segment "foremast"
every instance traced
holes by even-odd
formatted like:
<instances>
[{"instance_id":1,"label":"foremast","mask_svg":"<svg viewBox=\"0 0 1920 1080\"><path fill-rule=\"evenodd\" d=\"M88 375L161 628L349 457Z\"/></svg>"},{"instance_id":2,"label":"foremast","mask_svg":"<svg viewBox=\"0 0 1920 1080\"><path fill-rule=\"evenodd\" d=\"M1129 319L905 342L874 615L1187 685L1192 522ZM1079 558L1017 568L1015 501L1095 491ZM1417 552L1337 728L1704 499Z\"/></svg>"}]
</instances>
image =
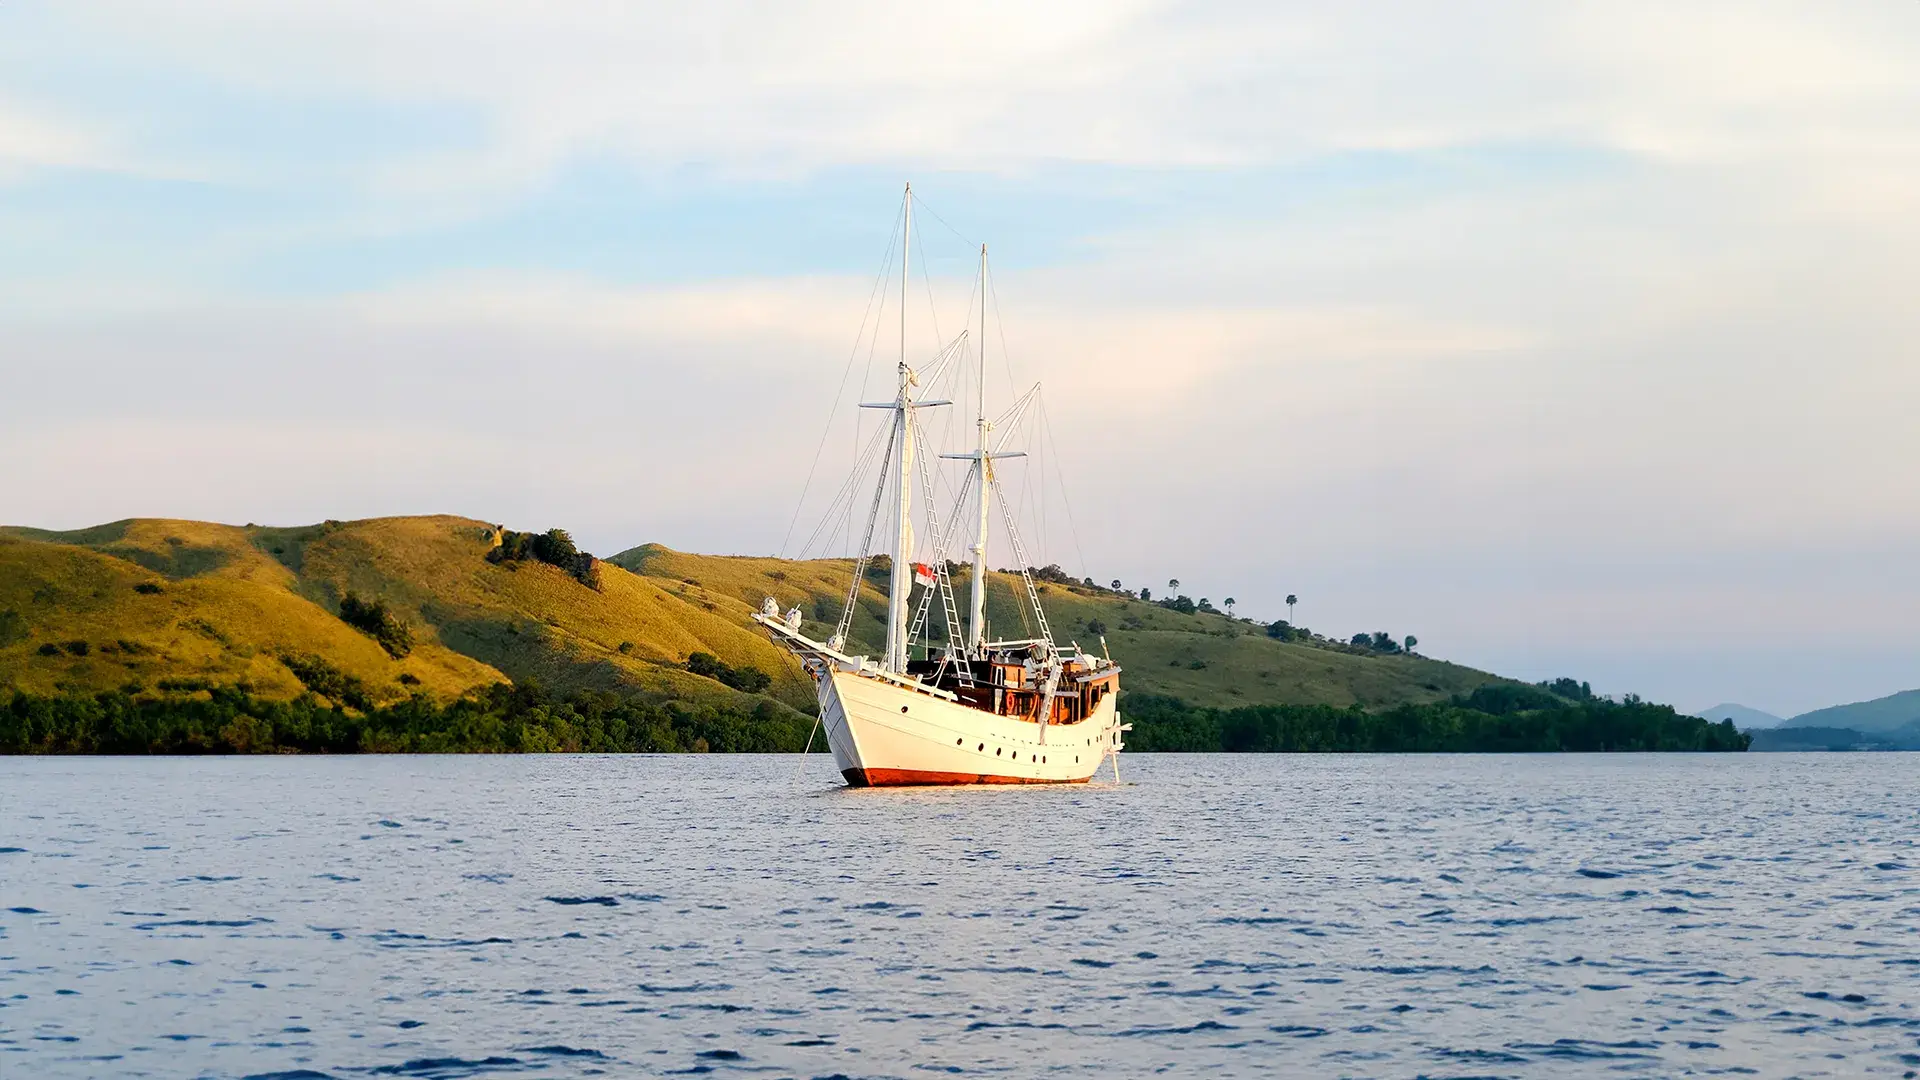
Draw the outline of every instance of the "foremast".
<instances>
[{"instance_id":1,"label":"foremast","mask_svg":"<svg viewBox=\"0 0 1920 1080\"><path fill-rule=\"evenodd\" d=\"M914 576L910 564L913 544L912 515L912 472L914 460L913 401L914 375L907 363L907 323L912 213L911 183L907 183L903 199L902 266L900 316L900 354L898 364L898 389L894 409L894 472L897 489L897 510L896 529L890 554L891 574L888 601L888 622L884 668L897 674L907 672L909 644L908 621L910 612L908 598Z\"/></svg>"}]
</instances>

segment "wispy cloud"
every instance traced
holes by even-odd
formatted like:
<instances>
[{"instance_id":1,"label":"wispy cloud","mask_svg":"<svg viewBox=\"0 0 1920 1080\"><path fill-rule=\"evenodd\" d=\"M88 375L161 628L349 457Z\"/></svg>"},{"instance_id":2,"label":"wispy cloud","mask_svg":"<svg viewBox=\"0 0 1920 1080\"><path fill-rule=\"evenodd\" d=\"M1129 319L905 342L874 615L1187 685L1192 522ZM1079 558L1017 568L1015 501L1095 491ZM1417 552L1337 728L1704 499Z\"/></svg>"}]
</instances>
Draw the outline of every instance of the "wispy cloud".
<instances>
[{"instance_id":1,"label":"wispy cloud","mask_svg":"<svg viewBox=\"0 0 1920 1080\"><path fill-rule=\"evenodd\" d=\"M448 155L389 154L362 162L374 182L432 191L458 168L470 183L529 184L577 157L617 153L653 169L699 163L756 173L872 163L995 169L1059 160L1159 166L1241 166L1331 150L1405 150L1538 140L1591 144L1674 158L1871 152L1910 130L1916 104L1912 46L1920 20L1909 5L1858 5L1840 11L1782 4L1460 4L1441 17L1426 4L1310 5L1005 4L951 9L851 3L669 7L345 2L261 5L188 0L168 5L65 10L32 26L48 45L147 70L177 69L236 95L297 105L317 97L479 109L482 144Z\"/></svg>"},{"instance_id":2,"label":"wispy cloud","mask_svg":"<svg viewBox=\"0 0 1920 1080\"><path fill-rule=\"evenodd\" d=\"M0 97L0 182L23 177L28 169L54 167L85 167L102 165L109 159L99 136L71 121L56 119L49 111L32 108L21 102Z\"/></svg>"}]
</instances>

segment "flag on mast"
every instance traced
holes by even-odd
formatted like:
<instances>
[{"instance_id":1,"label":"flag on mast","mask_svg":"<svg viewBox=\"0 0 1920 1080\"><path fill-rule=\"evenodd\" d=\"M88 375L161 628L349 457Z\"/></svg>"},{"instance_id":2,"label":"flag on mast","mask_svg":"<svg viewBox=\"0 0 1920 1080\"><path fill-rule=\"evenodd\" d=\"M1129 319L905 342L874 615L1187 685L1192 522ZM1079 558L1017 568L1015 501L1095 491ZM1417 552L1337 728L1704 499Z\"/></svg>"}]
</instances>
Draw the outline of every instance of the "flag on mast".
<instances>
[{"instance_id":1,"label":"flag on mast","mask_svg":"<svg viewBox=\"0 0 1920 1080\"><path fill-rule=\"evenodd\" d=\"M928 564L914 563L912 567L916 584L929 588L933 587L937 580L935 572Z\"/></svg>"}]
</instances>

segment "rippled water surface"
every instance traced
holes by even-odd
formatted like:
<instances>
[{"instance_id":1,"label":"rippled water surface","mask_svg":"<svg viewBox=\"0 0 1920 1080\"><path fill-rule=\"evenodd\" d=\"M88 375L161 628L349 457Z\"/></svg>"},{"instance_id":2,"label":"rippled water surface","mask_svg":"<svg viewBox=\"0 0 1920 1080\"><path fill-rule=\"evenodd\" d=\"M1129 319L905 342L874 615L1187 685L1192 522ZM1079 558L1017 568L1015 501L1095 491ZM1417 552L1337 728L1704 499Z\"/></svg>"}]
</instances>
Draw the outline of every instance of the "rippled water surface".
<instances>
[{"instance_id":1,"label":"rippled water surface","mask_svg":"<svg viewBox=\"0 0 1920 1080\"><path fill-rule=\"evenodd\" d=\"M0 1076L408 1077L751 1074L768 1076L1075 1075L1547 1076L1737 1074L1913 1077L1920 1064L1920 755L1414 757L1131 756L1122 786L855 792L839 788L824 757L677 757L0 759Z\"/></svg>"}]
</instances>

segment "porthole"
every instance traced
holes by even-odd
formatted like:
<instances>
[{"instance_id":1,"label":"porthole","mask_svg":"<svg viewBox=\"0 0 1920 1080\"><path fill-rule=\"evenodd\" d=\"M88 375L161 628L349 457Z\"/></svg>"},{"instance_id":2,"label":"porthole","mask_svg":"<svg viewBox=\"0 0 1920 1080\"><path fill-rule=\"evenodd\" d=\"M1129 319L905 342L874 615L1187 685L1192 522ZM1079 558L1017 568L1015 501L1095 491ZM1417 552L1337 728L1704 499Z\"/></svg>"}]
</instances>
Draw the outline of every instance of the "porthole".
<instances>
[{"instance_id":1,"label":"porthole","mask_svg":"<svg viewBox=\"0 0 1920 1080\"><path fill-rule=\"evenodd\" d=\"M956 739L956 745L963 745L963 740L961 739Z\"/></svg>"},{"instance_id":2,"label":"porthole","mask_svg":"<svg viewBox=\"0 0 1920 1080\"><path fill-rule=\"evenodd\" d=\"M1042 765L1046 763L1046 757L1042 756L1041 761Z\"/></svg>"},{"instance_id":3,"label":"porthole","mask_svg":"<svg viewBox=\"0 0 1920 1080\"><path fill-rule=\"evenodd\" d=\"M1002 748L996 747L996 756L1002 756Z\"/></svg>"},{"instance_id":4,"label":"porthole","mask_svg":"<svg viewBox=\"0 0 1920 1080\"><path fill-rule=\"evenodd\" d=\"M984 752L984 743L981 743L976 749L980 752Z\"/></svg>"},{"instance_id":5,"label":"porthole","mask_svg":"<svg viewBox=\"0 0 1920 1080\"><path fill-rule=\"evenodd\" d=\"M902 705L900 711L904 714L908 712L908 705Z\"/></svg>"}]
</instances>

